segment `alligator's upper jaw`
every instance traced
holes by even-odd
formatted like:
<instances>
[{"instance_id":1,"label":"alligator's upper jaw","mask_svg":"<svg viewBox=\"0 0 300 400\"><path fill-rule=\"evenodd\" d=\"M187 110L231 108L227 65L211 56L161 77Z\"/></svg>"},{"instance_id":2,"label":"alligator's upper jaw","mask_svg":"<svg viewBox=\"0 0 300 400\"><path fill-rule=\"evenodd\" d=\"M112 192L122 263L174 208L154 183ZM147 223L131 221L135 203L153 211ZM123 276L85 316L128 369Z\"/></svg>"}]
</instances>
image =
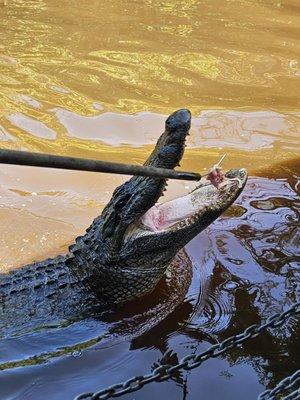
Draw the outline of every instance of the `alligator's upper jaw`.
<instances>
[{"instance_id":1,"label":"alligator's upper jaw","mask_svg":"<svg viewBox=\"0 0 300 400\"><path fill-rule=\"evenodd\" d=\"M247 179L247 173L245 169L238 169L236 170L231 170L226 173L226 181L218 188L214 187L209 181L204 182L196 189L187 195L164 203L158 203L144 214L138 221L129 228L124 238L125 242L142 236L155 235L161 235L163 240L164 234L193 228L193 232L198 233L212 222L234 202L245 186Z\"/></svg>"}]
</instances>

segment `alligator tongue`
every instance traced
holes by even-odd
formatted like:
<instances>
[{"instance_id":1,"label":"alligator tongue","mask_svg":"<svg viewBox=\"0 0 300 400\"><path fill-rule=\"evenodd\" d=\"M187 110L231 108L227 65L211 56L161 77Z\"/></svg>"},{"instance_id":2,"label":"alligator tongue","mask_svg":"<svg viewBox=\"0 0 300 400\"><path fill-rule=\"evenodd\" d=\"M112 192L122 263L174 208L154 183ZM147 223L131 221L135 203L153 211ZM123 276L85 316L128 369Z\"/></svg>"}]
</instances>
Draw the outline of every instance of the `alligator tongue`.
<instances>
[{"instance_id":1,"label":"alligator tongue","mask_svg":"<svg viewBox=\"0 0 300 400\"><path fill-rule=\"evenodd\" d=\"M145 228L155 232L162 231L169 228L186 219L192 219L197 216L199 212L205 208L213 208L223 197L226 202L226 191L231 188L233 184L237 184L239 188L243 186L243 181L236 176L231 177L230 171L225 174L223 173L217 176L218 177L208 175L206 179L202 178L200 185L190 193L186 195L164 203L159 203L150 208L140 219L139 223Z\"/></svg>"},{"instance_id":2,"label":"alligator tongue","mask_svg":"<svg viewBox=\"0 0 300 400\"><path fill-rule=\"evenodd\" d=\"M209 189L210 193L215 193L216 198L218 195L218 190L216 186L204 181L200 188L186 195L167 202L155 205L144 214L141 218L141 224L153 231L160 231L166 229L179 222L196 214L199 210L207 205L211 204L214 198L210 196L210 198L206 198L205 193L205 186L210 185ZM202 196L195 193L201 189L200 193L203 192ZM224 186L229 181L224 179ZM215 189L212 189L213 185Z\"/></svg>"}]
</instances>

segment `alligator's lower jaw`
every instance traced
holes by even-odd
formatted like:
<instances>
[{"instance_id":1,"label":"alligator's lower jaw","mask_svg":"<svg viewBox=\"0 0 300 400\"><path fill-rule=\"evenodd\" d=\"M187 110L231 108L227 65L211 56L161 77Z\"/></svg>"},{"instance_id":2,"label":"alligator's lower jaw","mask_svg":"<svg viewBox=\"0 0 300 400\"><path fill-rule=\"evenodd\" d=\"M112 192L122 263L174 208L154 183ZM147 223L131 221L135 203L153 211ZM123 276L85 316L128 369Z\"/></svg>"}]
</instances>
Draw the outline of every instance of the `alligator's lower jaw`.
<instances>
[{"instance_id":1,"label":"alligator's lower jaw","mask_svg":"<svg viewBox=\"0 0 300 400\"><path fill-rule=\"evenodd\" d=\"M247 173L245 169L229 170L225 175L225 180L218 189L208 181L203 182L194 190L189 194L164 203L158 203L150 209L134 224L130 226L125 236L124 241L140 236L177 230L191 226L198 222L201 223L201 219L205 217L207 213L211 212L220 213L227 209L238 196L247 182Z\"/></svg>"}]
</instances>

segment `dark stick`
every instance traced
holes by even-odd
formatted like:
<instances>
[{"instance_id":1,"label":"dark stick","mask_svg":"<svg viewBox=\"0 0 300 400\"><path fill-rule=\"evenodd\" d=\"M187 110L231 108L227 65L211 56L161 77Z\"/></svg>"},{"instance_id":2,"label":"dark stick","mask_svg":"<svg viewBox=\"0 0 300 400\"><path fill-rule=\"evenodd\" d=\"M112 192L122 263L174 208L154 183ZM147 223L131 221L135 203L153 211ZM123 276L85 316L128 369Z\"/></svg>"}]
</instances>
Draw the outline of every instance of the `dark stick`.
<instances>
[{"instance_id":1,"label":"dark stick","mask_svg":"<svg viewBox=\"0 0 300 400\"><path fill-rule=\"evenodd\" d=\"M144 166L125 164L96 160L73 157L59 156L48 154L36 153L3 149L0 149L0 163L9 164L33 166L64 169L88 171L110 173L117 174L146 176L166 178L185 180L193 180L197 181L201 179L201 175L197 173L181 171L177 171L169 169L157 168L149 166Z\"/></svg>"}]
</instances>

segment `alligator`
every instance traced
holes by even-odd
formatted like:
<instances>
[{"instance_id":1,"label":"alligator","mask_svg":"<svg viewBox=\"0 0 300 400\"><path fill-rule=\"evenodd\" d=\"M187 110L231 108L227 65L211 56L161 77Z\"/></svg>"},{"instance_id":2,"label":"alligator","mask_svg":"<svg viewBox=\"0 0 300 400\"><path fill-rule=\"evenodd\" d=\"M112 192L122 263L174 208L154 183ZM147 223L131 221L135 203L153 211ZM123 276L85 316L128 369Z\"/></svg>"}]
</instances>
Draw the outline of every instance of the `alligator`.
<instances>
[{"instance_id":1,"label":"alligator","mask_svg":"<svg viewBox=\"0 0 300 400\"><path fill-rule=\"evenodd\" d=\"M5 274L0 274L0 336L13 331L18 327L27 328L36 325L65 318L71 319L92 311L96 306L104 310L141 297L153 290L164 275L169 270L176 255L188 242L220 216L238 197L247 181L247 173L245 169L236 169L225 172L225 182L218 188L208 181L202 182L188 194L174 200L161 203L157 202L166 189L167 180L162 178L135 176L117 188L99 217L94 220L83 236L77 237L74 243L69 248L68 254L34 263ZM165 130L144 165L172 169L178 166L184 152L185 143L191 124L191 114L189 110L181 109L170 115L165 122Z\"/></svg>"}]
</instances>

